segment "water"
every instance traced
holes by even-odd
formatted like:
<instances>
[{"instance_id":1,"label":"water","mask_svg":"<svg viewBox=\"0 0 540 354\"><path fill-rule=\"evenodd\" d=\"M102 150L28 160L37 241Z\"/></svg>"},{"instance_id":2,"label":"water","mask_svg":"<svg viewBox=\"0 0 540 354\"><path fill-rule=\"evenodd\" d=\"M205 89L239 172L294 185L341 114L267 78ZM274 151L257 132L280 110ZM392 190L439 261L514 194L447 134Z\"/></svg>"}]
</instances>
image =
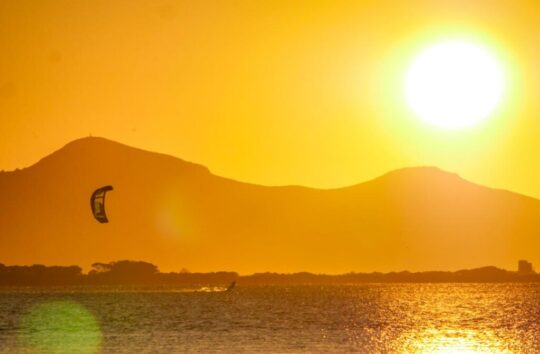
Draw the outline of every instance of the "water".
<instances>
[{"instance_id":1,"label":"water","mask_svg":"<svg viewBox=\"0 0 540 354\"><path fill-rule=\"evenodd\" d=\"M309 352L416 353L540 353L540 285L532 284L368 284L344 286L303 286L237 287L233 292L195 292L172 288L114 289L99 288L81 289L72 288L40 289L33 288L0 290L0 353L48 353L181 353L185 352L268 353Z\"/></svg>"}]
</instances>

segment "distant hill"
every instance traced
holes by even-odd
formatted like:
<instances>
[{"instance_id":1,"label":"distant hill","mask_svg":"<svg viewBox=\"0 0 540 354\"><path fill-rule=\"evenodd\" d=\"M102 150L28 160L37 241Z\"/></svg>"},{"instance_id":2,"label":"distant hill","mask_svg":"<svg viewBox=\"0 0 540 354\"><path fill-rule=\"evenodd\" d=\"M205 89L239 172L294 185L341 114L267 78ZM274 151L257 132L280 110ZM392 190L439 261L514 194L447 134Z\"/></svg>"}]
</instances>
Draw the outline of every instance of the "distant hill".
<instances>
[{"instance_id":1,"label":"distant hill","mask_svg":"<svg viewBox=\"0 0 540 354\"><path fill-rule=\"evenodd\" d=\"M244 274L264 271L287 272L303 271L333 273L369 271L453 269L478 267L488 263L511 269L520 257L540 263L540 201L507 191L490 189L467 181L454 174L430 167L409 168L394 171L371 181L344 188L323 190L294 186L269 187L239 182L214 175L205 167L166 155L144 151L100 138L85 138L70 143L27 169L0 173L0 261L6 264L80 264L86 267L96 260L106 262L116 259L145 259L160 266L165 271L177 271L183 267L198 271L234 270ZM109 183L116 189L107 195L108 224L99 224L91 216L89 198L94 189Z\"/></svg>"}]
</instances>

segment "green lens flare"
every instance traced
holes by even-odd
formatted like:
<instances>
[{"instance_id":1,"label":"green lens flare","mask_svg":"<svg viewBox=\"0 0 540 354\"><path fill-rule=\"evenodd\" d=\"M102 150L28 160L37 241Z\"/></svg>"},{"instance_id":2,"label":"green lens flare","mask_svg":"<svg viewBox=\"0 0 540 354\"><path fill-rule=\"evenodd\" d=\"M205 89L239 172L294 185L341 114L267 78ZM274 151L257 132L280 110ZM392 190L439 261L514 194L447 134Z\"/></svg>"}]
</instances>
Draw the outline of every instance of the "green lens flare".
<instances>
[{"instance_id":1,"label":"green lens flare","mask_svg":"<svg viewBox=\"0 0 540 354\"><path fill-rule=\"evenodd\" d=\"M79 353L83 354L98 353L101 347L102 335L99 324L92 314L83 306L73 301L55 301L40 304L33 307L30 312L21 319L20 326L21 333L19 337L19 342L23 349L32 352L48 354L51 353Z\"/></svg>"}]
</instances>

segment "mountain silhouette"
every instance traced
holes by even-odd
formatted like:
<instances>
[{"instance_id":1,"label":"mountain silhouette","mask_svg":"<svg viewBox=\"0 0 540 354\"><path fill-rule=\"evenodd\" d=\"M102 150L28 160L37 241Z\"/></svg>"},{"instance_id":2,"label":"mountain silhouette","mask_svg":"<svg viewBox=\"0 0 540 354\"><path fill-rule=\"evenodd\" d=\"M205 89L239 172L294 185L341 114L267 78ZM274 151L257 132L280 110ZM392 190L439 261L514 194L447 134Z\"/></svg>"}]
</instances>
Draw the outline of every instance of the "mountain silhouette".
<instances>
[{"instance_id":1,"label":"mountain silhouette","mask_svg":"<svg viewBox=\"0 0 540 354\"><path fill-rule=\"evenodd\" d=\"M487 188L467 181L454 174L430 167L400 169L367 182L344 188L322 190L296 186L271 187L239 182L214 175L205 167L170 156L137 149L101 138L90 137L74 141L28 168L0 173L0 262L6 264L28 264L89 265L97 260L105 262L117 259L144 259L157 264L165 271L177 271L183 267L198 271L234 270L244 274L263 271L288 272L302 271L340 273L349 271L432 270L470 268L490 264L512 269L517 259L525 258L535 262L540 261L540 200L506 191ZM108 224L100 224L92 217L89 199L94 190L105 185L115 186L107 195Z\"/></svg>"}]
</instances>

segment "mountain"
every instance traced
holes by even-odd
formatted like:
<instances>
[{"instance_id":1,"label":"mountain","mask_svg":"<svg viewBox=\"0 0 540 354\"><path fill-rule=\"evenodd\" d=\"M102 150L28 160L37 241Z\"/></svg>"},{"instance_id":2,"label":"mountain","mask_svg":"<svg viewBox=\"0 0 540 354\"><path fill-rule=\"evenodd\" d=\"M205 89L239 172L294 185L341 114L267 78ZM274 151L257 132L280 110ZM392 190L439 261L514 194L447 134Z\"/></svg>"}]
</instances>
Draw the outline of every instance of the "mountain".
<instances>
[{"instance_id":1,"label":"mountain","mask_svg":"<svg viewBox=\"0 0 540 354\"><path fill-rule=\"evenodd\" d=\"M243 183L214 175L205 167L166 155L144 151L101 138L84 138L70 143L30 167L21 170L0 173L0 262L7 264L79 264L87 267L95 261L105 262L118 259L141 259L160 265L163 271L177 271L184 267L196 271L231 270L247 273L266 271L286 272L301 271L340 273L349 271L446 270L477 267L488 263L511 269L520 257L540 263L540 201L507 191L491 189L469 182L454 174L430 167L408 168L394 171L373 180L345 188L324 190L295 186L272 187ZM101 225L91 216L89 198L95 189L109 183L115 189L107 194L107 212L111 223Z\"/></svg>"}]
</instances>

